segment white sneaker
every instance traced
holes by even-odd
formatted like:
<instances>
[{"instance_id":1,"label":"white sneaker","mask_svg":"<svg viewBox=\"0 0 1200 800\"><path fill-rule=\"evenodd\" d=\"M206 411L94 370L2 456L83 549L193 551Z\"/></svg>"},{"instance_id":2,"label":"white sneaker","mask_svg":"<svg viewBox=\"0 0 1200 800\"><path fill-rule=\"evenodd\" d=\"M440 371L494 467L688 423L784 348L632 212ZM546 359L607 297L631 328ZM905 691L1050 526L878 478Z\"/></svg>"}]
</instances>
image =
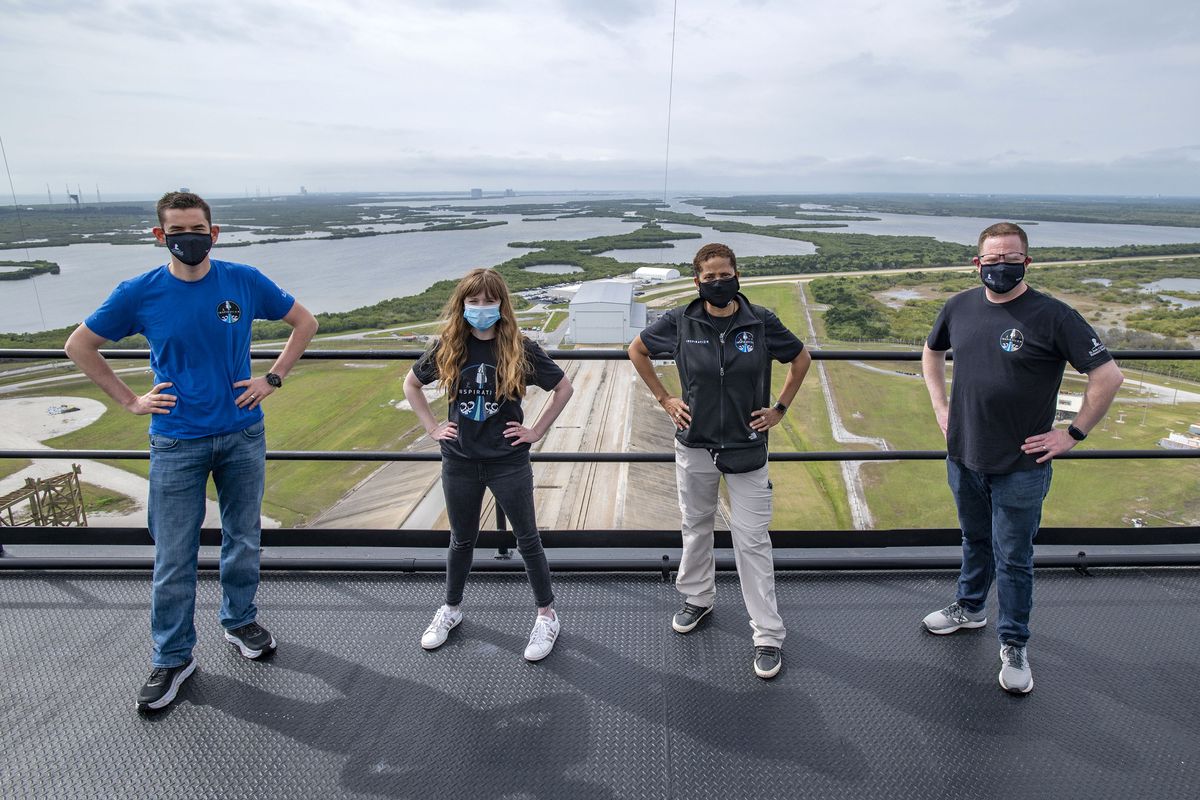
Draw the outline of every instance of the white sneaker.
<instances>
[{"instance_id":1,"label":"white sneaker","mask_svg":"<svg viewBox=\"0 0 1200 800\"><path fill-rule=\"evenodd\" d=\"M1002 667L999 673L999 682L1002 688L1011 693L1018 694L1027 694L1033 689L1033 680L1027 654L1027 648L1023 646L1003 645L1000 652Z\"/></svg>"},{"instance_id":2,"label":"white sneaker","mask_svg":"<svg viewBox=\"0 0 1200 800\"><path fill-rule=\"evenodd\" d=\"M442 605L435 614L432 621L422 635L420 641L421 647L427 650L433 650L445 643L449 632L461 622L463 616L461 611L457 609L452 609L448 606Z\"/></svg>"},{"instance_id":3,"label":"white sneaker","mask_svg":"<svg viewBox=\"0 0 1200 800\"><path fill-rule=\"evenodd\" d=\"M560 630L560 623L557 613L553 618L539 614L536 620L530 635L528 644L524 652L524 658L531 662L540 661L550 654Z\"/></svg>"},{"instance_id":4,"label":"white sneaker","mask_svg":"<svg viewBox=\"0 0 1200 800\"><path fill-rule=\"evenodd\" d=\"M979 628L985 626L987 622L986 615L982 612L974 613L965 611L957 601L945 608L931 613L922 620L924 627L931 633L942 635L952 633L963 628L970 629Z\"/></svg>"}]
</instances>

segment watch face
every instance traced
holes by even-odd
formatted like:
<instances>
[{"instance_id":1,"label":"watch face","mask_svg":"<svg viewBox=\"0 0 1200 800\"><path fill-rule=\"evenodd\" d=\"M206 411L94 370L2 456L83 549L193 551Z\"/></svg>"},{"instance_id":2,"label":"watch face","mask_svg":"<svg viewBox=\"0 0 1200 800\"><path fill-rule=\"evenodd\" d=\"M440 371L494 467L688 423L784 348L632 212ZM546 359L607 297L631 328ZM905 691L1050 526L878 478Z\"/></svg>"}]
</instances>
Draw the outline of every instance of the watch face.
<instances>
[{"instance_id":1,"label":"watch face","mask_svg":"<svg viewBox=\"0 0 1200 800\"><path fill-rule=\"evenodd\" d=\"M267 373L266 378L267 382L272 386L277 388L282 386L282 379L277 374L273 373Z\"/></svg>"}]
</instances>

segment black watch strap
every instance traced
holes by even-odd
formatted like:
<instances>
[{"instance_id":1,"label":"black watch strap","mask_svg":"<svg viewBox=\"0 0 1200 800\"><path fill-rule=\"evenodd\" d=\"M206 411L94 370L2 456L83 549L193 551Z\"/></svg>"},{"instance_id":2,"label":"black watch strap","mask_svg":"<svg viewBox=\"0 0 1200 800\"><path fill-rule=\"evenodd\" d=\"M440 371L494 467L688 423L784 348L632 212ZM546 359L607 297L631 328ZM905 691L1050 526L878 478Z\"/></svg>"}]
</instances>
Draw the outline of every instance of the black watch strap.
<instances>
[{"instance_id":1,"label":"black watch strap","mask_svg":"<svg viewBox=\"0 0 1200 800\"><path fill-rule=\"evenodd\" d=\"M1077 441L1083 441L1088 435L1072 424L1068 426L1067 431L1072 438Z\"/></svg>"},{"instance_id":2,"label":"black watch strap","mask_svg":"<svg viewBox=\"0 0 1200 800\"><path fill-rule=\"evenodd\" d=\"M777 402L773 405L773 409L781 414L785 414L789 407L781 402Z\"/></svg>"},{"instance_id":3,"label":"black watch strap","mask_svg":"<svg viewBox=\"0 0 1200 800\"><path fill-rule=\"evenodd\" d=\"M264 376L270 386L277 388L281 387L283 382L282 377L273 372L269 372Z\"/></svg>"}]
</instances>

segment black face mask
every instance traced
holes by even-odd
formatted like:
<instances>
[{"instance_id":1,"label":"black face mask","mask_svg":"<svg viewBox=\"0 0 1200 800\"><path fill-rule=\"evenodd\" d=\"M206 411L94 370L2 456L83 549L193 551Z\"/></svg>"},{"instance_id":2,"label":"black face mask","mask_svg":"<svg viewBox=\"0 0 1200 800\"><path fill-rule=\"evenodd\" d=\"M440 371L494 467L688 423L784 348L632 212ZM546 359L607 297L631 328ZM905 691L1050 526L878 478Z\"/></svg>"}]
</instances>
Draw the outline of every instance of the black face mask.
<instances>
[{"instance_id":1,"label":"black face mask","mask_svg":"<svg viewBox=\"0 0 1200 800\"><path fill-rule=\"evenodd\" d=\"M713 281L699 284L699 296L705 301L718 308L724 308L734 299L740 288L738 278L735 276L731 278Z\"/></svg>"},{"instance_id":2,"label":"black face mask","mask_svg":"<svg viewBox=\"0 0 1200 800\"><path fill-rule=\"evenodd\" d=\"M184 233L169 234L165 236L167 248L173 256L186 265L195 266L201 263L208 254L213 245L211 233L202 233L188 232Z\"/></svg>"},{"instance_id":3,"label":"black face mask","mask_svg":"<svg viewBox=\"0 0 1200 800\"><path fill-rule=\"evenodd\" d=\"M985 286L997 294L1005 294L1013 290L1024 279L1026 269L1023 263L1014 264L1002 262L992 265L982 265L980 272L981 279Z\"/></svg>"}]
</instances>

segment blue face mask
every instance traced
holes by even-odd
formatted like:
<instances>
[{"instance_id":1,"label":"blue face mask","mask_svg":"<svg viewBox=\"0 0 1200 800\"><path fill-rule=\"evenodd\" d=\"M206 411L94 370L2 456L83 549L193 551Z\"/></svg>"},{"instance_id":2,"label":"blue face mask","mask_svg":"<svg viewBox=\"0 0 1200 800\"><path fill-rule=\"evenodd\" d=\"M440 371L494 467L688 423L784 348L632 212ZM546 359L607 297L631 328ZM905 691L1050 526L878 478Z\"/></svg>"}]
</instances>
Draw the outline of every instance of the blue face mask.
<instances>
[{"instance_id":1,"label":"blue face mask","mask_svg":"<svg viewBox=\"0 0 1200 800\"><path fill-rule=\"evenodd\" d=\"M166 234L165 238L167 248L179 261L190 266L197 266L205 259L213 245L211 233L203 233L187 232L183 233Z\"/></svg>"},{"instance_id":2,"label":"blue face mask","mask_svg":"<svg viewBox=\"0 0 1200 800\"><path fill-rule=\"evenodd\" d=\"M478 306L472 305L464 305L463 317L471 326L479 330L489 330L501 317L499 304Z\"/></svg>"}]
</instances>

